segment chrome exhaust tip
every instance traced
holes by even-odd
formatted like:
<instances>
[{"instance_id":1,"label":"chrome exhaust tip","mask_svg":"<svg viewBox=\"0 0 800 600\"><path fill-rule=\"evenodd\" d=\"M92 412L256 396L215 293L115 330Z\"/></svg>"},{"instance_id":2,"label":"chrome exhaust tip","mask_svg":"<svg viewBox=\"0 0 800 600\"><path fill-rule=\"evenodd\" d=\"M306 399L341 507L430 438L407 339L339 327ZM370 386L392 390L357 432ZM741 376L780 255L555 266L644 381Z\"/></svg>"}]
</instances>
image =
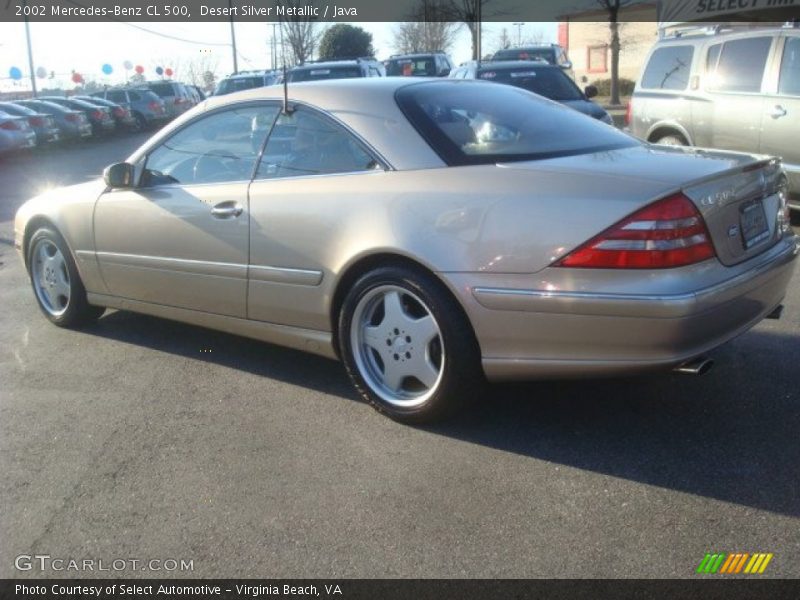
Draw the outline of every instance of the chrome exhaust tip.
<instances>
[{"instance_id":1,"label":"chrome exhaust tip","mask_svg":"<svg viewBox=\"0 0 800 600\"><path fill-rule=\"evenodd\" d=\"M693 375L702 375L708 372L713 367L714 363L712 359L702 356L690 360L680 365L674 369L675 372Z\"/></svg>"}]
</instances>

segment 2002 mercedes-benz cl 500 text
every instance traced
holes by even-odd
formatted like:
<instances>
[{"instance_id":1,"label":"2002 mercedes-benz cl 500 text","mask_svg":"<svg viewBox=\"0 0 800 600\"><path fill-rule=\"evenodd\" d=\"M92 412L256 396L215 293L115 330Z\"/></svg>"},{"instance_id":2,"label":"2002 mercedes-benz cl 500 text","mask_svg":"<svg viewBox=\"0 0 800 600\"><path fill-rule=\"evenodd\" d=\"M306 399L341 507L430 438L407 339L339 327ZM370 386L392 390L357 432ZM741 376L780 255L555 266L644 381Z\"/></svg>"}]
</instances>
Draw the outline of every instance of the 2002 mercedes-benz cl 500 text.
<instances>
[{"instance_id":1,"label":"2002 mercedes-benz cl 500 text","mask_svg":"<svg viewBox=\"0 0 800 600\"><path fill-rule=\"evenodd\" d=\"M48 192L23 204L15 218L16 242L29 271L35 296L45 316L59 326L74 326L98 317L106 307L135 311L214 328L341 359L361 395L393 418L416 423L445 416L472 395L483 379L496 380L600 376L672 369L686 364L780 310L797 252L787 209L786 180L778 158L649 145L582 114L518 88L489 82L392 78L290 84L287 103L281 87L260 88L205 101L153 137L124 162L106 168L104 179Z\"/></svg>"}]
</instances>

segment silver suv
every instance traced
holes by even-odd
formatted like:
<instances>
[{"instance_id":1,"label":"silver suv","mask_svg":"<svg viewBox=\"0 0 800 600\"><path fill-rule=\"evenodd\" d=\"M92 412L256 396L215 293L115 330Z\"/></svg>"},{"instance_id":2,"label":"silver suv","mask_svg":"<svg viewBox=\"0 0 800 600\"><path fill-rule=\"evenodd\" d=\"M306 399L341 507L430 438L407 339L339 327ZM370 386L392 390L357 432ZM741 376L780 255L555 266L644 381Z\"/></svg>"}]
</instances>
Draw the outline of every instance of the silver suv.
<instances>
[{"instance_id":1,"label":"silver suv","mask_svg":"<svg viewBox=\"0 0 800 600\"><path fill-rule=\"evenodd\" d=\"M632 132L642 139L663 144L699 146L782 156L792 194L800 194L800 40L800 30L793 28L765 28L698 29L658 41L650 53L632 96L629 117ZM795 197L794 208L800 208L800 203Z\"/></svg>"}]
</instances>

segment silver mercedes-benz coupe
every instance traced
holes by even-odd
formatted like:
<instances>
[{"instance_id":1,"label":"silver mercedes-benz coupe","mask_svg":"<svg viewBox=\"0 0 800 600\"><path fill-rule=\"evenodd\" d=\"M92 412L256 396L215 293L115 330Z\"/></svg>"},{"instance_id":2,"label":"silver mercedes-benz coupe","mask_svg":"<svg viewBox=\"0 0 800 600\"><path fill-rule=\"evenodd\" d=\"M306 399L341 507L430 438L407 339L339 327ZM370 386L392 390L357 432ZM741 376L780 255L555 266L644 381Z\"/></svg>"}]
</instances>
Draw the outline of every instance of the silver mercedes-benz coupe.
<instances>
[{"instance_id":1,"label":"silver mercedes-benz coupe","mask_svg":"<svg viewBox=\"0 0 800 600\"><path fill-rule=\"evenodd\" d=\"M488 82L391 78L289 84L287 100L281 87L260 88L205 101L163 129L124 162L107 167L103 179L48 192L23 204L15 220L16 244L30 274L34 294L45 316L58 326L72 327L100 317L106 307L140 312L226 331L341 359L361 395L392 418L408 422L429 421L452 413L489 380L579 377L640 373L691 365L705 353L779 311L798 251L789 221L785 178L778 159L748 154L651 146L582 114L518 88Z\"/></svg>"}]
</instances>

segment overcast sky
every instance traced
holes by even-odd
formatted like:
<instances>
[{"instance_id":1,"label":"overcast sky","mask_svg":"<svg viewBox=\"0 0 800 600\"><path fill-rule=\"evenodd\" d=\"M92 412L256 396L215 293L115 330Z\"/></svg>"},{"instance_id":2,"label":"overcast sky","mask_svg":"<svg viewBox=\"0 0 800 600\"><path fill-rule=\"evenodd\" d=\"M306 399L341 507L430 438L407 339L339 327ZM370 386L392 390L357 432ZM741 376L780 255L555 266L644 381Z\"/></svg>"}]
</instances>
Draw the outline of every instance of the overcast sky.
<instances>
[{"instance_id":1,"label":"overcast sky","mask_svg":"<svg viewBox=\"0 0 800 600\"><path fill-rule=\"evenodd\" d=\"M112 84L123 81L126 75L123 65L125 61L145 67L147 79L156 78L155 66L172 67L180 79L188 64L202 58L217 64L217 74L219 78L233 71L229 23L30 23L35 70L41 67L57 73L56 82L38 81L50 87L52 83L67 85L72 69L88 78ZM30 89L24 25L20 23L0 23L0 91L15 89L8 72L13 67L18 67L24 74L16 89ZM269 41L272 31L271 23L237 23L235 27L240 70L270 67ZM393 31L396 25L391 23L356 23L371 32L378 58L385 58L393 52ZM502 28L507 28L510 39L517 41L517 28L511 23L492 23L484 25L483 43L485 51L494 50ZM470 36L463 26L450 54L457 64L470 58ZM520 30L522 39L541 30L545 42L555 41L556 27L555 23L526 23ZM103 76L101 69L106 62L114 68L110 77Z\"/></svg>"}]
</instances>

